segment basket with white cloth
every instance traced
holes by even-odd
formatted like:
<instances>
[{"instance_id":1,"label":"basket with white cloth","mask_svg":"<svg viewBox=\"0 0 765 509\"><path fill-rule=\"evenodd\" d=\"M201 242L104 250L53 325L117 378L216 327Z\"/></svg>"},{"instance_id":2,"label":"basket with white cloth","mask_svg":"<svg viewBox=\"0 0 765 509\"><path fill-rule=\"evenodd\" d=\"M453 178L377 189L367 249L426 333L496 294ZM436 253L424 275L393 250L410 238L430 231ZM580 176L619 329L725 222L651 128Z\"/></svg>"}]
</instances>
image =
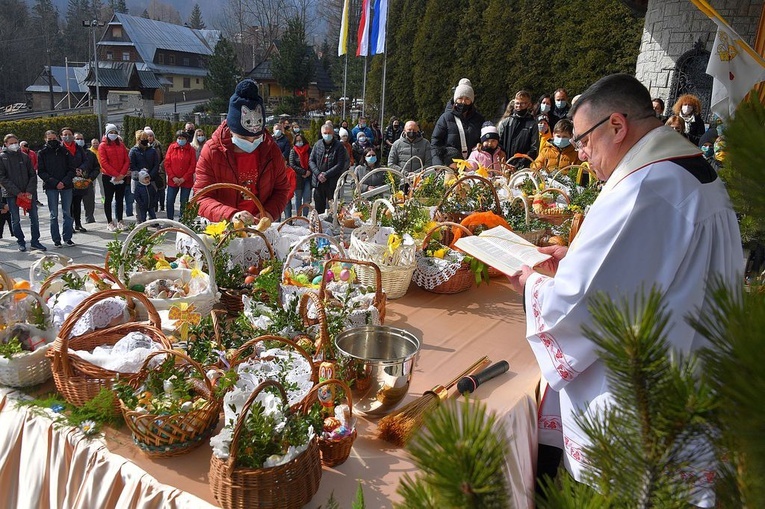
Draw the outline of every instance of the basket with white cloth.
<instances>
[{"instance_id":1,"label":"basket with white cloth","mask_svg":"<svg viewBox=\"0 0 765 509\"><path fill-rule=\"evenodd\" d=\"M438 256L428 256L428 249L432 236L442 228L447 227L457 228L467 235L472 235L469 229L459 224L450 222L444 222L438 224L427 233L422 245L422 250L417 252L417 266L413 275L413 280L416 285L432 293L451 294L463 292L471 288L475 280L470 264L466 262L464 254L442 245Z\"/></svg>"}]
</instances>

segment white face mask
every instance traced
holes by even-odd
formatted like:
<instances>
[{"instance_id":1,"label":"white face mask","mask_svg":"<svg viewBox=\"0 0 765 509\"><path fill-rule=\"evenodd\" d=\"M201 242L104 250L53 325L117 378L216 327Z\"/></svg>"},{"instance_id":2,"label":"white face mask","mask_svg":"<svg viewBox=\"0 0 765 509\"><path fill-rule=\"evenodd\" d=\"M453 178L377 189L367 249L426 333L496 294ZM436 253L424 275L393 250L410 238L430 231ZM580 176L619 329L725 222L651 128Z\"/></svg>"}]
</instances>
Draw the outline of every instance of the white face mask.
<instances>
[{"instance_id":1,"label":"white face mask","mask_svg":"<svg viewBox=\"0 0 765 509\"><path fill-rule=\"evenodd\" d=\"M109 133L107 136L109 140L114 141L117 139L118 135L119 134L113 133Z\"/></svg>"},{"instance_id":2,"label":"white face mask","mask_svg":"<svg viewBox=\"0 0 765 509\"><path fill-rule=\"evenodd\" d=\"M300 147L301 147L305 144L301 141L299 141L295 143L295 146Z\"/></svg>"},{"instance_id":3,"label":"white face mask","mask_svg":"<svg viewBox=\"0 0 765 509\"><path fill-rule=\"evenodd\" d=\"M555 103L557 109L563 109L567 105L567 101L563 100L556 100Z\"/></svg>"},{"instance_id":4,"label":"white face mask","mask_svg":"<svg viewBox=\"0 0 765 509\"><path fill-rule=\"evenodd\" d=\"M684 105L681 107L681 111L683 115L690 115L693 111L693 107L690 105Z\"/></svg>"},{"instance_id":5,"label":"white face mask","mask_svg":"<svg viewBox=\"0 0 765 509\"><path fill-rule=\"evenodd\" d=\"M273 136L277 138L281 136L282 135L282 131L278 129L275 129L273 132Z\"/></svg>"},{"instance_id":6,"label":"white face mask","mask_svg":"<svg viewBox=\"0 0 765 509\"><path fill-rule=\"evenodd\" d=\"M16 143L8 145L7 149L12 152L16 152L19 150L20 146L18 143Z\"/></svg>"},{"instance_id":7,"label":"white face mask","mask_svg":"<svg viewBox=\"0 0 765 509\"><path fill-rule=\"evenodd\" d=\"M76 140L75 141L76 145L81 146L79 147L84 147L85 143L86 142L82 139L78 139Z\"/></svg>"},{"instance_id":8,"label":"white face mask","mask_svg":"<svg viewBox=\"0 0 765 509\"><path fill-rule=\"evenodd\" d=\"M542 113L546 113L550 111L550 105L546 103L542 103L540 106L540 110Z\"/></svg>"},{"instance_id":9,"label":"white face mask","mask_svg":"<svg viewBox=\"0 0 765 509\"><path fill-rule=\"evenodd\" d=\"M251 142L242 138L236 136L232 136L232 143L242 150L247 153L251 153L261 144L263 140L262 136L257 138Z\"/></svg>"}]
</instances>

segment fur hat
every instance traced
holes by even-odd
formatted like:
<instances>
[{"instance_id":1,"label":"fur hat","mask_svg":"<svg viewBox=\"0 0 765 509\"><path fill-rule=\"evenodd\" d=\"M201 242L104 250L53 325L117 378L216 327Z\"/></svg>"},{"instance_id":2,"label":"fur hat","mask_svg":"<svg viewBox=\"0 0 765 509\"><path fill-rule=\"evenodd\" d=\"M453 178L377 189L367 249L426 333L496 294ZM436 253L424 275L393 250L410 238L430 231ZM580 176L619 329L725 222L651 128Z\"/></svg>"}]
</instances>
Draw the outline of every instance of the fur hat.
<instances>
[{"instance_id":1,"label":"fur hat","mask_svg":"<svg viewBox=\"0 0 765 509\"><path fill-rule=\"evenodd\" d=\"M492 125L488 125L481 129L481 135L480 140L482 142L493 139L498 141L499 139L498 131L496 127Z\"/></svg>"},{"instance_id":2,"label":"fur hat","mask_svg":"<svg viewBox=\"0 0 765 509\"><path fill-rule=\"evenodd\" d=\"M466 78L462 78L459 82L458 86L455 89L453 98L456 103L457 98L463 97L467 97L474 103L474 91L470 80Z\"/></svg>"},{"instance_id":3,"label":"fur hat","mask_svg":"<svg viewBox=\"0 0 765 509\"><path fill-rule=\"evenodd\" d=\"M259 94L257 84L252 79L245 79L239 83L230 99L227 117L227 124L232 133L248 137L262 135L265 124L265 111L262 99Z\"/></svg>"}]
</instances>

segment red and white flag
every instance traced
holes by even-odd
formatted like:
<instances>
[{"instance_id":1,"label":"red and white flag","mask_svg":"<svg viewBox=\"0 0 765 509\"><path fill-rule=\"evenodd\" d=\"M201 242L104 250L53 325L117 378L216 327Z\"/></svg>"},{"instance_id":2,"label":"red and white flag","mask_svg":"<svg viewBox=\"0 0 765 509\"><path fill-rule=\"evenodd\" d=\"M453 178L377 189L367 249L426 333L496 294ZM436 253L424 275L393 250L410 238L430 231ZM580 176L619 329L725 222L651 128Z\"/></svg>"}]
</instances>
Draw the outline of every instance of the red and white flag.
<instances>
[{"instance_id":1,"label":"red and white flag","mask_svg":"<svg viewBox=\"0 0 765 509\"><path fill-rule=\"evenodd\" d=\"M358 42L356 56L368 56L369 52L369 35L370 13L370 9L369 0L363 0L362 5L358 31Z\"/></svg>"}]
</instances>

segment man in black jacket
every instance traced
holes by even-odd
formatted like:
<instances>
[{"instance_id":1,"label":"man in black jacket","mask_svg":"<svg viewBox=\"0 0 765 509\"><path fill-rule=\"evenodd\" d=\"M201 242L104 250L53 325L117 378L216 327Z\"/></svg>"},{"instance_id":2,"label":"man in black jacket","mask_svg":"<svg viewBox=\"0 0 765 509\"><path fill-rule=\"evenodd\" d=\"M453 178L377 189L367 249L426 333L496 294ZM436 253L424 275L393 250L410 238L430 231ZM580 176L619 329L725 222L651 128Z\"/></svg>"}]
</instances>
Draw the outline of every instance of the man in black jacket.
<instances>
[{"instance_id":1,"label":"man in black jacket","mask_svg":"<svg viewBox=\"0 0 765 509\"><path fill-rule=\"evenodd\" d=\"M322 213L326 211L327 200L332 198L339 178L347 164L348 154L343 144L335 138L332 124L324 124L321 128L322 139L316 142L311 152L309 164L312 175L312 185L314 189L314 202L317 213Z\"/></svg>"},{"instance_id":2,"label":"man in black jacket","mask_svg":"<svg viewBox=\"0 0 765 509\"><path fill-rule=\"evenodd\" d=\"M59 141L55 131L49 130L45 133L46 144L38 153L38 175L43 182L43 187L47 196L50 215L50 227L51 237L56 247L62 247L62 233L64 245L74 246L72 239L73 231L73 219L71 213L73 182L76 167L70 164L69 152ZM61 203L63 218L63 232L59 231L58 217L59 199ZM81 163L85 164L84 157Z\"/></svg>"},{"instance_id":3,"label":"man in black jacket","mask_svg":"<svg viewBox=\"0 0 765 509\"><path fill-rule=\"evenodd\" d=\"M8 203L11 215L12 233L17 238L18 248L21 252L26 251L25 237L20 225L19 205L17 199L22 198L30 205L29 214L32 238L31 247L46 252L46 247L39 242L40 235L37 204L37 175L33 167L29 156L20 150L18 138L13 134L7 134L4 138L5 149L0 155L0 183L6 190L8 194Z\"/></svg>"},{"instance_id":4,"label":"man in black jacket","mask_svg":"<svg viewBox=\"0 0 765 509\"><path fill-rule=\"evenodd\" d=\"M470 80L463 78L455 89L452 102L447 105L445 110L436 123L431 139L432 161L433 165L444 165L456 168L456 163L453 163L453 159L467 159L471 150L479 143L481 129L485 118L475 109L474 100L474 92Z\"/></svg>"},{"instance_id":5,"label":"man in black jacket","mask_svg":"<svg viewBox=\"0 0 765 509\"><path fill-rule=\"evenodd\" d=\"M539 134L536 120L531 112L531 95L526 91L522 90L516 93L514 101L514 110L512 115L502 120L497 127L500 140L500 147L506 152L508 160L512 160L514 154L526 154L533 160L537 157L539 149ZM517 167L527 167L531 161L524 159L517 159L512 162Z\"/></svg>"}]
</instances>

